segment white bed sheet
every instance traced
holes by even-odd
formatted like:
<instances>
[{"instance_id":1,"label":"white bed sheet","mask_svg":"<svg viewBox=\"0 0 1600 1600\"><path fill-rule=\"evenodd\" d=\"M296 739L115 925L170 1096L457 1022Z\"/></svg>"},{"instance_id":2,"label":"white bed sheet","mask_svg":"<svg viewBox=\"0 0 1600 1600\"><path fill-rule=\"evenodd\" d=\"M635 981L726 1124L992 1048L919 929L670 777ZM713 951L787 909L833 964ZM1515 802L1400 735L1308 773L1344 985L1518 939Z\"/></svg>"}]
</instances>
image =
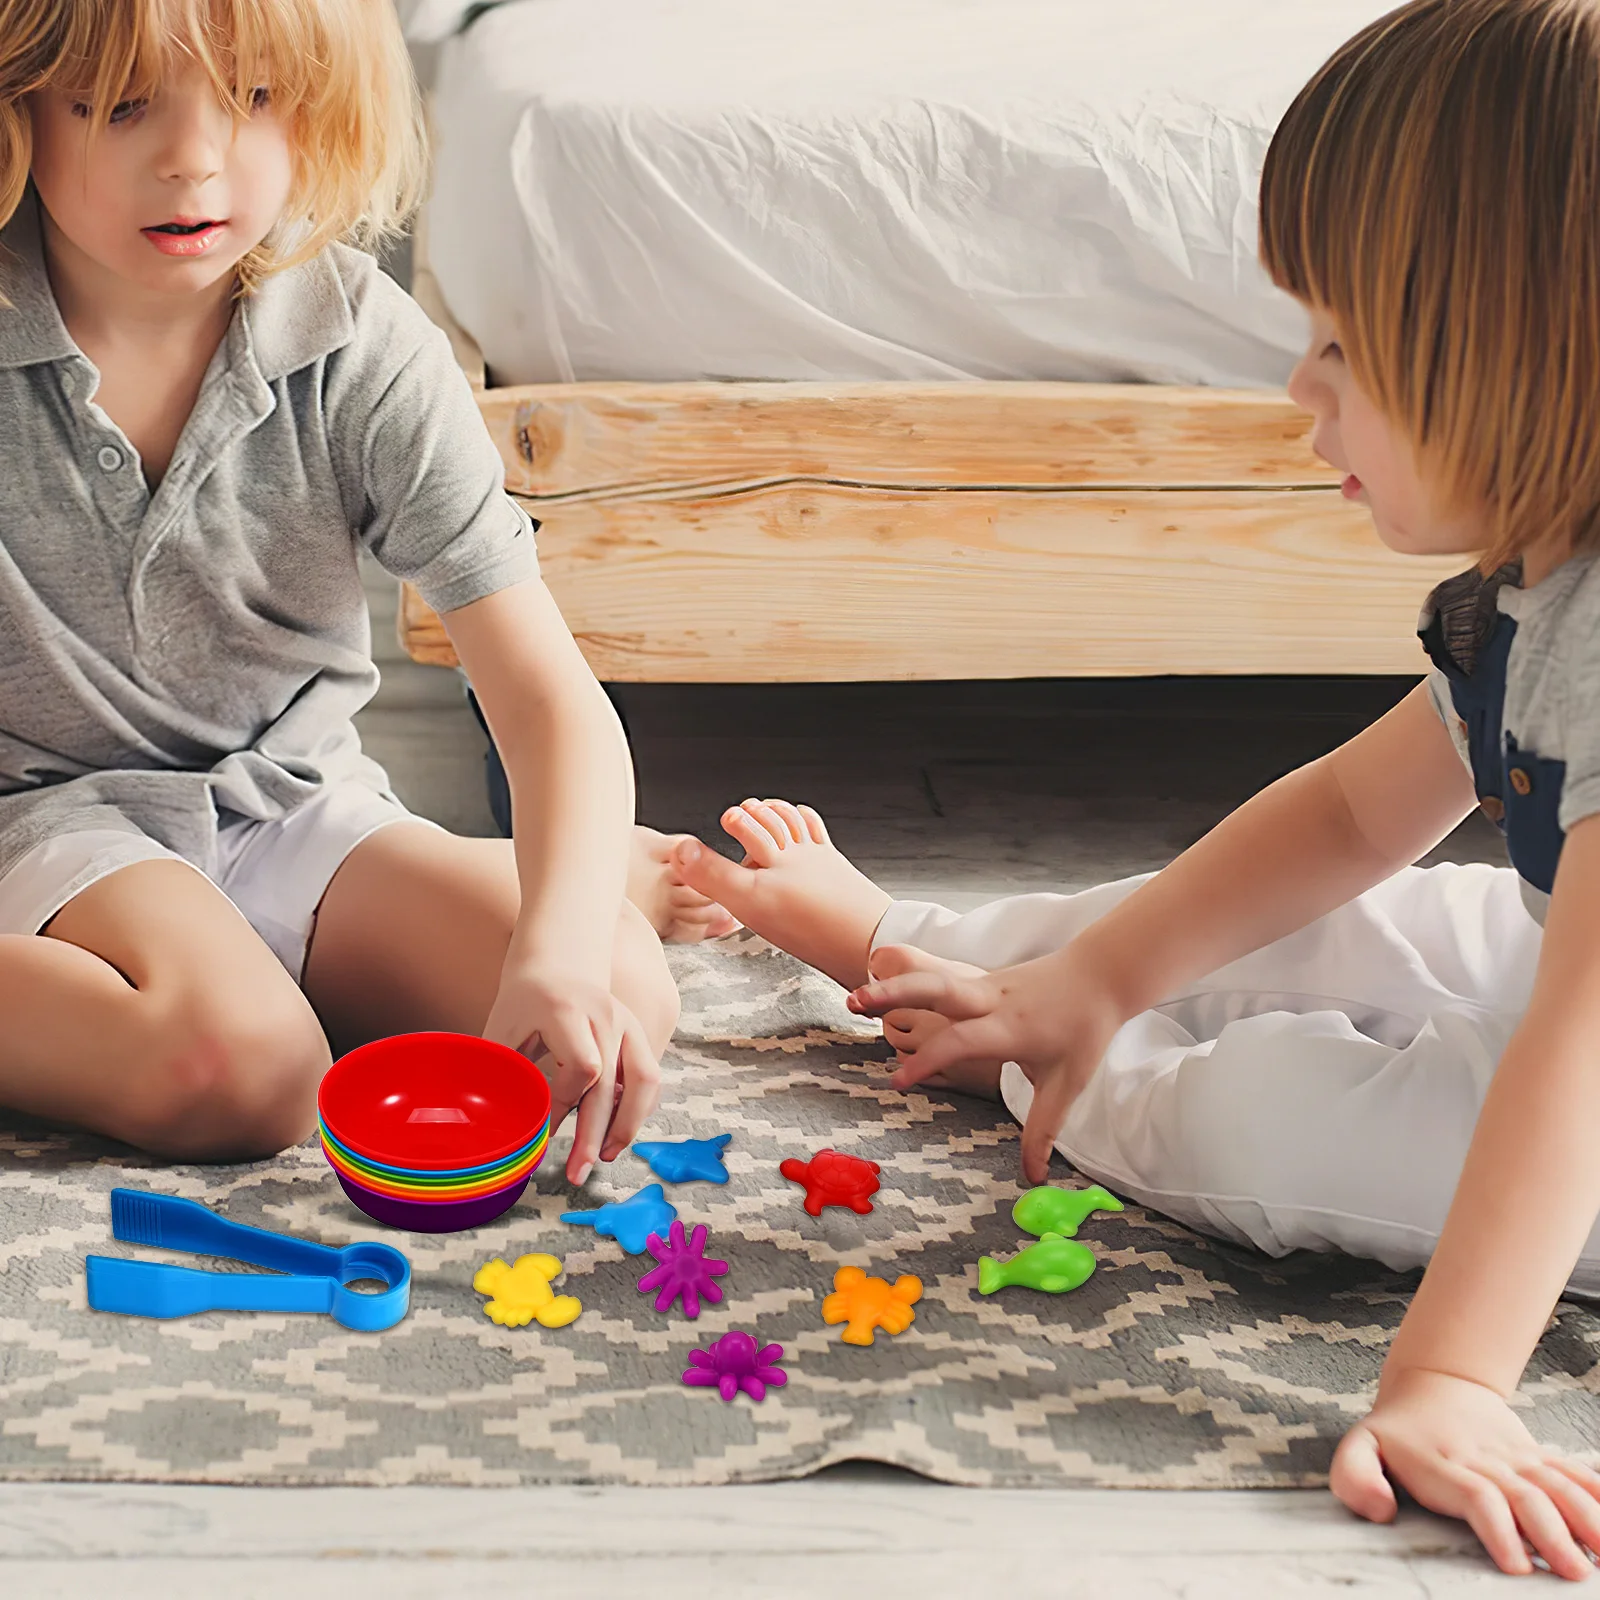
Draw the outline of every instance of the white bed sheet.
<instances>
[{"instance_id":1,"label":"white bed sheet","mask_svg":"<svg viewBox=\"0 0 1600 1600\"><path fill-rule=\"evenodd\" d=\"M1256 188L1269 133L1301 84L1341 40L1389 7L1381 0L509 0L444 44L436 84L437 161L428 253L448 306L481 346L498 383L595 379L1031 379L1265 385L1284 381L1305 333L1301 309L1267 282L1256 261Z\"/></svg>"}]
</instances>

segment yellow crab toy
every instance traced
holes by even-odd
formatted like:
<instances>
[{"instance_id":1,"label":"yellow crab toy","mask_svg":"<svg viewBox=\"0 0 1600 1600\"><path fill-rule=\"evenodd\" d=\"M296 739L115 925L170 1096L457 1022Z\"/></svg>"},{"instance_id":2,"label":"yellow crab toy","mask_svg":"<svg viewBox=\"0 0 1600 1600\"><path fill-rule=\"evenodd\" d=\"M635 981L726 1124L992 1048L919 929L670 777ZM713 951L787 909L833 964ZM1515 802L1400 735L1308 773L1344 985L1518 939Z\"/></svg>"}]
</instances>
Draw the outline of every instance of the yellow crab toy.
<instances>
[{"instance_id":1,"label":"yellow crab toy","mask_svg":"<svg viewBox=\"0 0 1600 1600\"><path fill-rule=\"evenodd\" d=\"M535 1320L545 1328L561 1328L575 1320L582 1310L581 1302L573 1296L556 1296L551 1289L551 1281L562 1272L562 1263L555 1257L545 1254L526 1254L509 1267L503 1259L495 1258L479 1269L472 1282L475 1291L492 1297L483 1308L486 1315L498 1325L517 1328Z\"/></svg>"}]
</instances>

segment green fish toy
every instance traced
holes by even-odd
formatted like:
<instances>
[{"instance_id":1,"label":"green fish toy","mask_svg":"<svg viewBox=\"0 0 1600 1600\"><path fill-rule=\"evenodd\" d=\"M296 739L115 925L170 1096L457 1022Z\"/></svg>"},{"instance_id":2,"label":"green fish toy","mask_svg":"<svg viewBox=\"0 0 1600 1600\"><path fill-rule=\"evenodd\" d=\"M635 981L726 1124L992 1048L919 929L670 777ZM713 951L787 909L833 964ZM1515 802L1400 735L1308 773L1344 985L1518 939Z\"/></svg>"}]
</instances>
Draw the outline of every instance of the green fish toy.
<instances>
[{"instance_id":1,"label":"green fish toy","mask_svg":"<svg viewBox=\"0 0 1600 1600\"><path fill-rule=\"evenodd\" d=\"M1101 1186L1093 1185L1082 1189L1069 1189L1046 1185L1030 1190L1017 1201L1012 1213L1014 1222L1025 1232L1041 1237L1052 1234L1069 1239L1075 1237L1083 1221L1093 1212L1122 1212L1123 1203Z\"/></svg>"},{"instance_id":2,"label":"green fish toy","mask_svg":"<svg viewBox=\"0 0 1600 1600\"><path fill-rule=\"evenodd\" d=\"M1096 1258L1089 1247L1048 1231L1041 1239L1003 1263L985 1256L978 1261L979 1293L988 1296L1008 1286L1021 1285L1054 1294L1067 1292L1081 1286L1095 1270Z\"/></svg>"}]
</instances>

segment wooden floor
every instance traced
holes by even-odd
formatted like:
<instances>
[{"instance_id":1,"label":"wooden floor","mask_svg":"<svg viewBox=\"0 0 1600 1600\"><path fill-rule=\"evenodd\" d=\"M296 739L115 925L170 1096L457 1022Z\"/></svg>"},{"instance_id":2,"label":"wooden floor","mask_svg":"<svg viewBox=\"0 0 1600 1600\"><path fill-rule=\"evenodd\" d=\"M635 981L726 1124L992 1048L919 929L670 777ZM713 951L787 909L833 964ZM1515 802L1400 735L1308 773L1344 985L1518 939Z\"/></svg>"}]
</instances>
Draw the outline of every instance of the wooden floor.
<instances>
[{"instance_id":1,"label":"wooden floor","mask_svg":"<svg viewBox=\"0 0 1600 1600\"><path fill-rule=\"evenodd\" d=\"M1550 1591L1554 1578L1505 1579L1486 1567L1463 1528L1411 1511L1395 1527L1379 1529L1347 1517L1326 1495L1288 1492L988 1491L953 1489L874 1469L843 1469L805 1482L740 1488L667 1490L255 1489L0 1485L0 1594L22 1600L339 1600L380 1595L387 1600L503 1594L642 1600L871 1600L989 1600L1307 1600L1323 1596L1411 1600Z\"/></svg>"},{"instance_id":2,"label":"wooden floor","mask_svg":"<svg viewBox=\"0 0 1600 1600\"><path fill-rule=\"evenodd\" d=\"M983 1492L940 1487L885 1468L849 1467L800 1483L731 1489L329 1490L0 1485L0 1599L117 1595L118 1600L456 1596L490 1591L693 1600L757 1597L1081 1597L1091 1600L1298 1600L1312 1596L1441 1597L1513 1590L1483 1560L1465 1529L1414 1511L1386 1530L1352 1520L1325 1493ZM1003 891L1082 885L1161 864L1262 783L1344 738L1404 692L1402 681L849 686L824 689L638 688L625 692L648 822L712 833L720 808L751 793L784 794L819 805L843 847L892 890L966 905ZM397 661L385 613L389 589L373 586L385 691L362 719L363 735L410 804L463 832L492 832L480 778L483 744L452 675ZM1465 827L1440 854L1494 860L1498 842L1486 824ZM1537 1577L1515 1592L1553 1592L1554 1578Z\"/></svg>"}]
</instances>

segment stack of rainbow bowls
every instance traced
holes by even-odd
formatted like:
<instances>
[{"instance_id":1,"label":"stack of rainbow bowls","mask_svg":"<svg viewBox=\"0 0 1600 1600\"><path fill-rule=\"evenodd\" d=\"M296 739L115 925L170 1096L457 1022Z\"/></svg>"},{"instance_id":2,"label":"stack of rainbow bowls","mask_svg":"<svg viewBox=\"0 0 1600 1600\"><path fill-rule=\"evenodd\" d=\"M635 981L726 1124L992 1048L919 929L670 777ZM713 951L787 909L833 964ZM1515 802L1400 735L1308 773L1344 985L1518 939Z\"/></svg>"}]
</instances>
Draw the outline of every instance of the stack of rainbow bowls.
<instances>
[{"instance_id":1,"label":"stack of rainbow bowls","mask_svg":"<svg viewBox=\"0 0 1600 1600\"><path fill-rule=\"evenodd\" d=\"M517 1201L544 1156L549 1134L550 1094L541 1072L521 1053L473 1036L424 1032L375 1041L343 1056L325 1075L317 1098L322 1149L350 1200L375 1221L416 1232L445 1233L471 1229L495 1219Z\"/></svg>"}]
</instances>

